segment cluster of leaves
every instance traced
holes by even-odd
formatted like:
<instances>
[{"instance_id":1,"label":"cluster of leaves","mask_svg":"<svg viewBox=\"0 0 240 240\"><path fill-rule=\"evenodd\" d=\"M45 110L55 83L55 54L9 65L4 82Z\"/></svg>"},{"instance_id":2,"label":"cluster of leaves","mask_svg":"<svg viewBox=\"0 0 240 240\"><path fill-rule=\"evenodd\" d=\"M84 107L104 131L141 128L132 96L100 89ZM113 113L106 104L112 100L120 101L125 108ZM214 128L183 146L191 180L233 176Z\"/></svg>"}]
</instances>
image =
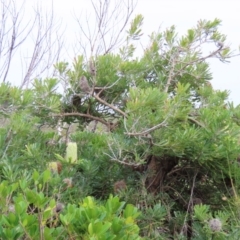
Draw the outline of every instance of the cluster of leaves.
<instances>
[{"instance_id":1,"label":"cluster of leaves","mask_svg":"<svg viewBox=\"0 0 240 240\"><path fill-rule=\"evenodd\" d=\"M136 219L140 213L133 205L122 203L119 198L111 195L105 203L99 203L91 197L87 197L77 204L67 204L65 208L62 203L57 202L53 197L45 194L54 176L49 169L40 174L36 170L29 179L23 178L14 183L6 181L1 182L0 187L0 209L1 213L0 222L0 238L3 239L90 239L129 239L142 239L139 236L139 228L136 223Z\"/></svg>"}]
</instances>

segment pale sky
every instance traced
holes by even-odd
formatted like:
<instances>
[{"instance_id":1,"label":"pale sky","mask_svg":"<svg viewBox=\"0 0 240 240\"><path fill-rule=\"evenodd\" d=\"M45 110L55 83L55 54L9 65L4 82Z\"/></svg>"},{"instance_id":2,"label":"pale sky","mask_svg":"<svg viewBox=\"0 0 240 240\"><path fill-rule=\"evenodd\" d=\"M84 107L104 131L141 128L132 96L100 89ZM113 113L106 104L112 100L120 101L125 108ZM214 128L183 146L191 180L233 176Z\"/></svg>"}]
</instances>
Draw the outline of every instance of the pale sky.
<instances>
[{"instance_id":1,"label":"pale sky","mask_svg":"<svg viewBox=\"0 0 240 240\"><path fill-rule=\"evenodd\" d=\"M201 19L212 20L216 18L222 19L222 26L219 31L227 35L227 43L231 44L232 49L236 49L236 53L238 53L238 47L240 44L240 0L139 0L133 16L141 13L144 17L143 31L144 35L142 40L145 44L148 35L152 32L158 30L161 25L160 30L164 31L168 27L175 25L180 37L186 30L196 25L197 21ZM211 68L213 75L213 79L212 83L214 88L224 90L226 89L230 91L229 101L234 101L235 105L240 104L240 57L234 57L230 63L223 63L216 59L211 60ZM57 19L61 19L63 24L66 26L64 33L67 40L73 39L78 31L74 18L74 14L85 14L87 12L91 14L90 0L53 0L55 16ZM28 7L32 7L36 2L40 1L43 6L50 6L50 0L27 0ZM16 0L20 2L22 0Z\"/></svg>"}]
</instances>

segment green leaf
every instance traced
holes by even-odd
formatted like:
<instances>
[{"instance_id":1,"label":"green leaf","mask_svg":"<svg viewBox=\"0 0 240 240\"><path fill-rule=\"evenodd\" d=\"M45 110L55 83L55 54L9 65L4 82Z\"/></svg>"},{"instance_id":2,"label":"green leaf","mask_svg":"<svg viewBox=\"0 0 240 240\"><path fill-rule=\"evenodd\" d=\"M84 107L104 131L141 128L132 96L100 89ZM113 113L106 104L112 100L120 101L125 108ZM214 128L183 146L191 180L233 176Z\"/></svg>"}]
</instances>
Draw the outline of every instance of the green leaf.
<instances>
[{"instance_id":1,"label":"green leaf","mask_svg":"<svg viewBox=\"0 0 240 240\"><path fill-rule=\"evenodd\" d=\"M42 175L43 177L43 182L44 184L50 182L51 178L51 171L48 169L44 171Z\"/></svg>"},{"instance_id":2,"label":"green leaf","mask_svg":"<svg viewBox=\"0 0 240 240\"><path fill-rule=\"evenodd\" d=\"M141 35L141 30L140 28L143 23L143 19L144 19L142 15L138 14L140 15L138 15L132 20L130 30L128 32L129 36L134 40L138 40L142 34Z\"/></svg>"},{"instance_id":3,"label":"green leaf","mask_svg":"<svg viewBox=\"0 0 240 240\"><path fill-rule=\"evenodd\" d=\"M94 221L89 224L88 231L90 235L91 236L95 235L100 237L102 235L110 228L112 224L109 222L98 222Z\"/></svg>"},{"instance_id":4,"label":"green leaf","mask_svg":"<svg viewBox=\"0 0 240 240\"><path fill-rule=\"evenodd\" d=\"M35 170L34 171L32 175L33 180L37 183L39 179L39 175L40 176L38 172Z\"/></svg>"},{"instance_id":5,"label":"green leaf","mask_svg":"<svg viewBox=\"0 0 240 240\"><path fill-rule=\"evenodd\" d=\"M119 197L115 196L114 198L111 194L109 198L107 201L105 206L108 213L108 214L112 215L110 214L119 214L120 212L123 208L125 204L125 202L120 202L120 201Z\"/></svg>"},{"instance_id":6,"label":"green leaf","mask_svg":"<svg viewBox=\"0 0 240 240\"><path fill-rule=\"evenodd\" d=\"M28 203L25 201L17 201L16 199L15 206L15 210L16 214L21 215L21 214L26 212L27 211Z\"/></svg>"},{"instance_id":7,"label":"green leaf","mask_svg":"<svg viewBox=\"0 0 240 240\"><path fill-rule=\"evenodd\" d=\"M195 31L193 29L189 29L188 32L188 39L189 43L192 43L194 41L195 37Z\"/></svg>"},{"instance_id":8,"label":"green leaf","mask_svg":"<svg viewBox=\"0 0 240 240\"><path fill-rule=\"evenodd\" d=\"M194 217L199 220L202 221L206 220L207 218L208 220L209 214L209 206L207 205L195 205L194 208Z\"/></svg>"},{"instance_id":9,"label":"green leaf","mask_svg":"<svg viewBox=\"0 0 240 240\"><path fill-rule=\"evenodd\" d=\"M129 218L129 217L134 219L137 218L140 214L140 213L136 207L135 207L131 204L127 204L125 210L124 208L123 214L124 218Z\"/></svg>"},{"instance_id":10,"label":"green leaf","mask_svg":"<svg viewBox=\"0 0 240 240\"><path fill-rule=\"evenodd\" d=\"M115 217L112 221L112 229L114 234L118 234L124 226L124 224L123 220L117 217Z\"/></svg>"}]
</instances>

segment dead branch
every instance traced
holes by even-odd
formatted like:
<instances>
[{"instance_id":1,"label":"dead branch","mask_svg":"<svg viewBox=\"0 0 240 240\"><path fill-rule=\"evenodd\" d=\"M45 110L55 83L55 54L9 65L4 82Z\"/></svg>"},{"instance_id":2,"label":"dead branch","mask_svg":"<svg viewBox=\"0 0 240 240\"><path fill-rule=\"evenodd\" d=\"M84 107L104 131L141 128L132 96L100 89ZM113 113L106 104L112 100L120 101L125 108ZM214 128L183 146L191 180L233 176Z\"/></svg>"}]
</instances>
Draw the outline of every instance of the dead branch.
<instances>
[{"instance_id":1,"label":"dead branch","mask_svg":"<svg viewBox=\"0 0 240 240\"><path fill-rule=\"evenodd\" d=\"M53 5L50 13L46 13L45 17L44 17L41 9L38 5L35 10L37 29L37 33L33 45L33 49L32 54L30 57L30 61L26 61L27 71L22 82L21 87L28 86L32 79L38 77L44 73L49 71L49 69L52 69L53 64L58 60L63 46L63 42L62 35L59 31L60 25L56 25L54 22L54 18Z\"/></svg>"},{"instance_id":2,"label":"dead branch","mask_svg":"<svg viewBox=\"0 0 240 240\"><path fill-rule=\"evenodd\" d=\"M48 75L50 70L52 69L53 64L59 57L63 43L62 36L59 32L59 27L54 22L53 5L51 12L47 12L45 16L40 6L36 7L33 12L34 18L30 20L31 16L27 21L25 11L27 1L22 1L20 7L18 1L10 0L0 0L0 44L0 77L3 83L4 82L8 81L13 67L13 61L14 63L14 67L17 68L15 61L19 61L19 69L22 69L22 77L15 80L21 83L21 88L26 87L31 83L32 79L39 77L39 75L45 73ZM30 17L32 12L27 12ZM29 48L31 52L27 55ZM19 56L14 56L17 52ZM34 41L31 43L31 38ZM17 57L21 58L17 59Z\"/></svg>"},{"instance_id":3,"label":"dead branch","mask_svg":"<svg viewBox=\"0 0 240 240\"><path fill-rule=\"evenodd\" d=\"M187 221L187 217L190 211L191 212L193 208L193 198L195 186L196 179L198 172L196 171L193 177L193 180L191 190L190 197L187 208L186 215L185 215L183 227L182 226L181 232L183 231L184 225Z\"/></svg>"},{"instance_id":4,"label":"dead branch","mask_svg":"<svg viewBox=\"0 0 240 240\"><path fill-rule=\"evenodd\" d=\"M165 127L167 126L167 122L168 118L167 117L164 121L159 124L158 124L153 127L148 129L141 132L135 133L131 133L125 132L125 134L127 134L129 136L142 136L147 135L151 132L155 130L160 128Z\"/></svg>"},{"instance_id":5,"label":"dead branch","mask_svg":"<svg viewBox=\"0 0 240 240\"><path fill-rule=\"evenodd\" d=\"M168 89L171 84L171 83L174 78L174 74L175 66L177 62L179 55L178 51L177 53L175 53L172 55L170 60L171 64L170 71L168 77L168 78L164 91L167 92L168 92Z\"/></svg>"},{"instance_id":6,"label":"dead branch","mask_svg":"<svg viewBox=\"0 0 240 240\"><path fill-rule=\"evenodd\" d=\"M75 112L71 113L67 113L55 114L51 114L51 117L59 117L74 116L78 116L86 118L89 118L97 121L100 122L108 127L110 127L110 123L106 121L101 118L96 117L89 114L86 114Z\"/></svg>"},{"instance_id":7,"label":"dead branch","mask_svg":"<svg viewBox=\"0 0 240 240\"><path fill-rule=\"evenodd\" d=\"M119 156L116 155L111 145L109 143L108 146L112 154L112 156L106 153L103 154L107 155L110 159L110 160L114 161L126 166L136 168L142 165L144 163L133 163L127 162L127 157L123 158L123 160L119 160L122 156L122 150L120 146L118 148L118 152L119 150L118 154Z\"/></svg>"},{"instance_id":8,"label":"dead branch","mask_svg":"<svg viewBox=\"0 0 240 240\"><path fill-rule=\"evenodd\" d=\"M99 94L95 95L93 95L94 98L104 105L107 106L116 112L120 113L122 116L127 117L127 114L119 109L113 105L107 102L101 98L100 99Z\"/></svg>"},{"instance_id":9,"label":"dead branch","mask_svg":"<svg viewBox=\"0 0 240 240\"><path fill-rule=\"evenodd\" d=\"M214 57L218 54L223 50L222 47L219 47L218 49L207 55L195 60L188 62L178 61L178 63L180 63L184 64L184 66L173 74L172 78L174 78L180 73L182 73L185 68L196 63L202 62L209 58Z\"/></svg>"},{"instance_id":10,"label":"dead branch","mask_svg":"<svg viewBox=\"0 0 240 240\"><path fill-rule=\"evenodd\" d=\"M194 123L203 128L205 128L205 125L202 123L191 117L188 117L188 120Z\"/></svg>"},{"instance_id":11,"label":"dead branch","mask_svg":"<svg viewBox=\"0 0 240 240\"><path fill-rule=\"evenodd\" d=\"M171 83L179 74L183 74L184 69L188 68L187 67L192 65L198 63L205 61L205 60L213 57L217 57L221 59L221 51L225 49L223 45L221 44L219 44L217 49L214 51L205 56L203 56L195 60L187 62L184 62L184 61L180 59L180 55L184 49L182 49L179 47L178 46L177 51L172 54L170 60L169 59L170 65L170 70L167 81L164 91L167 92ZM203 44L208 42L207 38L203 40L199 40L200 43L190 49L191 52L194 52L198 50ZM182 64L183 66L178 70L175 69L176 64Z\"/></svg>"},{"instance_id":12,"label":"dead branch","mask_svg":"<svg viewBox=\"0 0 240 240\"><path fill-rule=\"evenodd\" d=\"M94 11L95 21L94 28L89 19L90 19L89 15L85 16L86 21L87 29L84 28L82 22L82 16L77 17L75 13L75 18L78 25L80 29L79 38L79 43L82 49L81 48L80 52L84 51L87 54L86 46L89 46L90 50L90 56L100 55L100 54L104 55L112 51L121 45L125 41L124 36L124 30L126 27L136 6L136 0L114 0L116 1L103 0L95 1L91 0L91 4ZM81 38L84 37L84 40Z\"/></svg>"}]
</instances>

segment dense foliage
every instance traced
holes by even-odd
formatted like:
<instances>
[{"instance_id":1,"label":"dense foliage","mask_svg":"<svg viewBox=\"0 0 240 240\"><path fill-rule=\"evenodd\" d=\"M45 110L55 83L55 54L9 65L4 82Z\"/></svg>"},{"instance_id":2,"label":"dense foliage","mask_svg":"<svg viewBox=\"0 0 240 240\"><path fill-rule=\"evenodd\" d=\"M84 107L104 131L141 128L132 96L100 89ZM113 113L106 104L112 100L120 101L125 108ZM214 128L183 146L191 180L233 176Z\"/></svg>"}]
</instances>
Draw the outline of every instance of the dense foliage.
<instances>
[{"instance_id":1,"label":"dense foliage","mask_svg":"<svg viewBox=\"0 0 240 240\"><path fill-rule=\"evenodd\" d=\"M76 239L227 239L240 239L239 220L239 199L238 195L240 175L238 158L240 154L239 141L240 107L228 102L228 92L215 90L210 85L211 74L207 60L213 57L225 62L231 55L231 51L225 44L226 37L217 31L221 21L199 21L196 27L187 31L186 35L178 38L174 27L151 35L149 44L140 57L136 57L136 43L141 36L141 26L143 19L140 14L132 22L125 45L120 48L119 52L96 56L86 59L82 56L76 57L72 65L64 62L56 63L55 67L59 75L50 79L36 79L31 89L23 90L8 84L1 84L0 89L0 157L0 181L0 239ZM207 44L213 49L209 54L206 49ZM59 85L63 86L63 91L56 90ZM58 205L61 209L56 211Z\"/></svg>"}]
</instances>

